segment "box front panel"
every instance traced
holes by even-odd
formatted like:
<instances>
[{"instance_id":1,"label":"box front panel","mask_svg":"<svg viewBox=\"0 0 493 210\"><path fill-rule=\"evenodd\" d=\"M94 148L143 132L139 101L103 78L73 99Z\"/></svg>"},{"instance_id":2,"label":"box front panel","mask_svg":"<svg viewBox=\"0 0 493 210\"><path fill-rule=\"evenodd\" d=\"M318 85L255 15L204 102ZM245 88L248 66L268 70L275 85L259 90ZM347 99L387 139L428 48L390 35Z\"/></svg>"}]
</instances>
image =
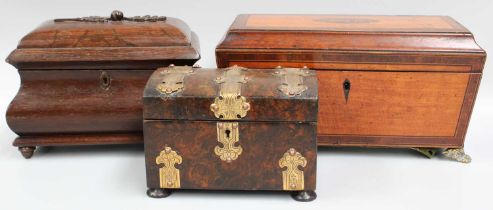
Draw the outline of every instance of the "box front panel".
<instances>
[{"instance_id":1,"label":"box front panel","mask_svg":"<svg viewBox=\"0 0 493 210\"><path fill-rule=\"evenodd\" d=\"M452 137L456 136L456 131L470 75L465 73L397 72L371 72L349 71L318 71L320 89L319 94L320 100L319 125L318 130L320 135L346 135L369 136Z\"/></svg>"},{"instance_id":2,"label":"box front panel","mask_svg":"<svg viewBox=\"0 0 493 210\"><path fill-rule=\"evenodd\" d=\"M137 132L142 132L142 95L147 79L154 70L109 70L105 71L93 70L52 70L48 71L32 70L19 71L22 81L22 85L19 92L11 103L7 112L7 121L11 129L19 135L44 134L102 133Z\"/></svg>"},{"instance_id":3,"label":"box front panel","mask_svg":"<svg viewBox=\"0 0 493 210\"><path fill-rule=\"evenodd\" d=\"M218 141L218 136L222 133L218 131L217 122L211 121L153 121L145 120L144 125L144 135L146 159L147 183L149 188L166 188L166 177L160 176L160 171L165 171L169 169L162 161L158 164L156 159L167 146L178 155L180 160L171 164L175 180L178 176L179 184L171 184L169 188L196 189L241 190L284 190L283 174L287 176L287 168L292 165L296 167L295 171L300 171L304 175L296 174L297 178L303 177L303 190L315 190L316 160L316 123L299 123L239 122L238 127L238 141L232 143L230 148L227 143ZM290 165L285 161L281 161L282 157L292 148L299 153L298 159ZM220 156L229 152L233 158L228 161ZM234 131L228 135L236 135Z\"/></svg>"},{"instance_id":4,"label":"box front panel","mask_svg":"<svg viewBox=\"0 0 493 210\"><path fill-rule=\"evenodd\" d=\"M240 65L252 68L268 68L279 65L286 67L300 67L305 65L311 68L322 69L317 71L319 86L318 146L322 146L421 147L459 148L464 146L464 139L481 77L481 73L483 58L472 57L435 56L424 59L417 56L408 56L396 55L379 57L379 63L367 64L374 57L357 55L331 55L325 59L334 60L348 59L347 64L339 62L335 63L328 62L316 63L323 57L313 57L315 61L305 62L295 62L299 60L307 60L310 56L306 57L296 54L291 55L266 53L270 59L263 57L259 59L251 54L224 54L218 53L218 66ZM347 78L351 82L351 88L348 92L348 100L346 104L344 83ZM417 64L401 64L406 61L421 61ZM362 63L351 63L350 59L355 59ZM426 61L432 63L422 63Z\"/></svg>"}]
</instances>

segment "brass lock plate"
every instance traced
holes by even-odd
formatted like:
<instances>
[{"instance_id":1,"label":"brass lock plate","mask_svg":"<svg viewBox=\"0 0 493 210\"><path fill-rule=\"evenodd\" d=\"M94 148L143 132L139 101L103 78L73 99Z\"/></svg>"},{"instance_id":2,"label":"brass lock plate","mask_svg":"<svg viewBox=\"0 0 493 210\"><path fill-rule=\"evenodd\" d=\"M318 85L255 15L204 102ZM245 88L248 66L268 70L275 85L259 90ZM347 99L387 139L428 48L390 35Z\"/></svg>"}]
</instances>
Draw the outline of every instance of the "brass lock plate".
<instances>
[{"instance_id":1,"label":"brass lock plate","mask_svg":"<svg viewBox=\"0 0 493 210\"><path fill-rule=\"evenodd\" d=\"M229 68L225 69L222 75L216 78L216 83L220 84L219 96L215 98L213 102L210 107L216 118L226 120L231 120L240 119L246 116L248 111L250 110L250 104L246 100L246 98L241 95L242 84L247 83L248 79L245 75L246 69L242 67L234 66Z\"/></svg>"}]
</instances>

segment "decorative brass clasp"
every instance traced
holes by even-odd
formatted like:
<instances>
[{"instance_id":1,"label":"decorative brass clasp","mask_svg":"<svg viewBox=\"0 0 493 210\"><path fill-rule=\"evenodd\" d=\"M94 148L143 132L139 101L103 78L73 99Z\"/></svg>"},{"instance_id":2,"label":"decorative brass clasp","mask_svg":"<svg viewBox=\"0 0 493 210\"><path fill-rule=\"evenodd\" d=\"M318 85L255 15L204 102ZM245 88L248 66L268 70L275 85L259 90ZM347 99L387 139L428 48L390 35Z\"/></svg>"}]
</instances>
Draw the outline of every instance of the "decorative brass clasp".
<instances>
[{"instance_id":1,"label":"decorative brass clasp","mask_svg":"<svg viewBox=\"0 0 493 210\"><path fill-rule=\"evenodd\" d=\"M176 151L172 150L170 147L166 146L164 150L161 151L159 156L156 157L156 164L164 164L164 166L159 169L160 183L160 188L180 188L180 173L179 169L175 168L175 164L182 164L182 156L178 155Z\"/></svg>"},{"instance_id":2,"label":"decorative brass clasp","mask_svg":"<svg viewBox=\"0 0 493 210\"><path fill-rule=\"evenodd\" d=\"M304 83L304 77L309 75L310 74L309 69L305 67L301 69L297 68L283 68L279 66L276 68L278 69L275 73L275 75L277 75L281 76L281 85L279 85L278 90L282 92L286 95L290 97L293 97L302 93L308 89L308 88Z\"/></svg>"},{"instance_id":3,"label":"decorative brass clasp","mask_svg":"<svg viewBox=\"0 0 493 210\"><path fill-rule=\"evenodd\" d=\"M245 97L241 96L241 90L242 84L247 83L248 78L243 74L247 69L237 66L233 66L225 70L222 76L216 78L216 82L221 85L220 86L219 96L215 98L214 103L211 104L210 108L214 113L216 118L227 120L231 120L240 119L246 116L247 113L250 109L250 104L247 102Z\"/></svg>"},{"instance_id":4,"label":"decorative brass clasp","mask_svg":"<svg viewBox=\"0 0 493 210\"><path fill-rule=\"evenodd\" d=\"M162 82L155 88L161 93L167 95L177 92L181 92L183 90L184 86L184 78L195 71L194 70L193 68L188 66L179 66L169 65L171 66L165 68L159 69L162 72L160 73L163 77L163 78Z\"/></svg>"},{"instance_id":5,"label":"decorative brass clasp","mask_svg":"<svg viewBox=\"0 0 493 210\"><path fill-rule=\"evenodd\" d=\"M283 190L290 191L304 190L304 173L297 167L301 166L304 167L307 165L307 161L305 157L304 157L298 152L294 148L290 148L283 156L279 161L279 166L282 168L286 167L286 171L282 171L283 185Z\"/></svg>"},{"instance_id":6,"label":"decorative brass clasp","mask_svg":"<svg viewBox=\"0 0 493 210\"><path fill-rule=\"evenodd\" d=\"M223 147L217 146L214 149L215 154L219 156L221 160L228 162L228 163L236 160L243 150L240 145L236 146L235 145L239 140L239 133L238 122L217 122L217 141L223 144Z\"/></svg>"}]
</instances>

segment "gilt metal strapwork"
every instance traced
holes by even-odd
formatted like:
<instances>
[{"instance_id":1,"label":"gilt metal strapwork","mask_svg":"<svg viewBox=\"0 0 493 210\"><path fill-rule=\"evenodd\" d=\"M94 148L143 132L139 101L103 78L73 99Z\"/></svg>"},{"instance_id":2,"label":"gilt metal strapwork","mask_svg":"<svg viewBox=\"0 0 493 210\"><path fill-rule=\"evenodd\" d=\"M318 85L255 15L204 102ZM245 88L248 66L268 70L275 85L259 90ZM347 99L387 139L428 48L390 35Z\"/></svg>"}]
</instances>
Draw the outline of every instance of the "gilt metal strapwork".
<instances>
[{"instance_id":1,"label":"gilt metal strapwork","mask_svg":"<svg viewBox=\"0 0 493 210\"><path fill-rule=\"evenodd\" d=\"M226 120L231 120L240 119L246 116L248 111L250 110L250 103L247 102L245 97L241 95L242 85L248 81L248 77L245 76L246 68L235 66L225 69L222 75L216 78L216 83L220 84L219 96L216 97L210 108L214 114L216 118Z\"/></svg>"}]
</instances>

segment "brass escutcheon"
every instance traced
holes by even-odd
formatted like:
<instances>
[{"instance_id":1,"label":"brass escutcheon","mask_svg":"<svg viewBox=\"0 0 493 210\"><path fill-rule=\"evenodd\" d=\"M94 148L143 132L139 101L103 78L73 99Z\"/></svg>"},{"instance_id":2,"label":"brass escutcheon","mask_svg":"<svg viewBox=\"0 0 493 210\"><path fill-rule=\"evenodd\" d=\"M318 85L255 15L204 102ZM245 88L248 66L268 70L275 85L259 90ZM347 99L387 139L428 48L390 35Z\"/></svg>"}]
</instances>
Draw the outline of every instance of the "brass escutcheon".
<instances>
[{"instance_id":1,"label":"brass escutcheon","mask_svg":"<svg viewBox=\"0 0 493 210\"><path fill-rule=\"evenodd\" d=\"M229 163L238 158L242 153L243 149L240 145L236 146L235 144L239 141L239 126L238 122L217 122L217 141L221 143L223 147L217 146L214 149L215 154L220 157L221 160Z\"/></svg>"}]
</instances>

